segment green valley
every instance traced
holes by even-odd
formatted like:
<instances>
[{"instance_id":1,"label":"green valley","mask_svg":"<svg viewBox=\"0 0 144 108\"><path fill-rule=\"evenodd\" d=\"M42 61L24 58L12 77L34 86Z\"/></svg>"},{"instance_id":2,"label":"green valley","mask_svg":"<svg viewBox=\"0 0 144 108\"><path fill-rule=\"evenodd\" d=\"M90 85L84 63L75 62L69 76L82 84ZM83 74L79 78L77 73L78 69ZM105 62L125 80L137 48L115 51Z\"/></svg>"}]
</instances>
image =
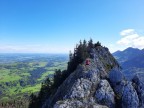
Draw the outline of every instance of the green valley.
<instances>
[{"instance_id":1,"label":"green valley","mask_svg":"<svg viewBox=\"0 0 144 108\"><path fill-rule=\"evenodd\" d=\"M37 94L39 91L41 87L41 83L48 77L50 77L52 78L54 73L56 69L64 70L67 66L68 56L63 54L0 54L0 105L2 106L6 106L4 105L12 103L15 104L24 104L26 107L28 104L29 97L31 93Z\"/></svg>"}]
</instances>

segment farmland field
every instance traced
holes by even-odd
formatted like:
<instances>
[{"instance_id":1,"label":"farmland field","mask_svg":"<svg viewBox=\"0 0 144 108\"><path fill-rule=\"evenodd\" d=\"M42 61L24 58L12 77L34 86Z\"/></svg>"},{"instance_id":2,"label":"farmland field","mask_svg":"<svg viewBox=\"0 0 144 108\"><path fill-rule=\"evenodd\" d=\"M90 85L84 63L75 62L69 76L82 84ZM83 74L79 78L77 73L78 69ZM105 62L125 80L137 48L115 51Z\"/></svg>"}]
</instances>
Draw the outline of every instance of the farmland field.
<instances>
[{"instance_id":1,"label":"farmland field","mask_svg":"<svg viewBox=\"0 0 144 108\"><path fill-rule=\"evenodd\" d=\"M16 100L26 99L25 100L29 99L30 94L32 93L36 93L39 91L41 87L41 83L48 77L53 77L53 75L56 69L60 69L63 70L67 68L68 55L62 54L0 54L0 104Z\"/></svg>"}]
</instances>

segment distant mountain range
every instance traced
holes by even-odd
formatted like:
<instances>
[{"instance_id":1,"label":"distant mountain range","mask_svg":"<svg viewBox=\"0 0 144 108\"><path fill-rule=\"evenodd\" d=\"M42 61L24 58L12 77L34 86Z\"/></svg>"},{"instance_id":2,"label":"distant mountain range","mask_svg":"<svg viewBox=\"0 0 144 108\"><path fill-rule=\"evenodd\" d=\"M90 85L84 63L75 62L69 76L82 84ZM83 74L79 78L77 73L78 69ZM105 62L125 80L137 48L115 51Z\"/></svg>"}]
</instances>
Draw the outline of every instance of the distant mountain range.
<instances>
[{"instance_id":1,"label":"distant mountain range","mask_svg":"<svg viewBox=\"0 0 144 108\"><path fill-rule=\"evenodd\" d=\"M113 54L113 55L117 60L119 62L123 69L124 74L131 79L135 74L139 74L139 76L144 76L144 49L141 50L136 48L128 47L130 48L128 48L123 51L117 51L114 53Z\"/></svg>"}]
</instances>

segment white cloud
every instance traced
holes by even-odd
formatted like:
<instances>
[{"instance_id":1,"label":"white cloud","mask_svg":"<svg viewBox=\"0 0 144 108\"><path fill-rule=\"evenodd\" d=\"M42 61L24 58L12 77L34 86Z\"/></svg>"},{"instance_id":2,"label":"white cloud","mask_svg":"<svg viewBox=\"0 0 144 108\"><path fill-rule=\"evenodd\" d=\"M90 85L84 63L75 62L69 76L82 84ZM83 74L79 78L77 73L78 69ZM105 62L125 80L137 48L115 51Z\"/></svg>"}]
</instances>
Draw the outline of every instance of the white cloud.
<instances>
[{"instance_id":1,"label":"white cloud","mask_svg":"<svg viewBox=\"0 0 144 108\"><path fill-rule=\"evenodd\" d=\"M111 53L112 53L116 51L121 50L121 51L129 47L138 48L139 49L143 49L144 47L144 35L140 35L136 30L132 29L128 29L124 30L120 32L121 38L122 39L118 40L114 45L114 43L106 45L106 47L107 45L109 49Z\"/></svg>"},{"instance_id":2,"label":"white cloud","mask_svg":"<svg viewBox=\"0 0 144 108\"><path fill-rule=\"evenodd\" d=\"M142 49L144 48L144 36L140 35L133 29L128 29L126 30L122 30L124 31L120 32L120 34L122 37L118 42L117 40L117 44L126 47L124 48L131 47Z\"/></svg>"},{"instance_id":3,"label":"white cloud","mask_svg":"<svg viewBox=\"0 0 144 108\"><path fill-rule=\"evenodd\" d=\"M122 36L125 36L130 35L136 32L135 31L134 29L127 29L120 32L121 37Z\"/></svg>"}]
</instances>

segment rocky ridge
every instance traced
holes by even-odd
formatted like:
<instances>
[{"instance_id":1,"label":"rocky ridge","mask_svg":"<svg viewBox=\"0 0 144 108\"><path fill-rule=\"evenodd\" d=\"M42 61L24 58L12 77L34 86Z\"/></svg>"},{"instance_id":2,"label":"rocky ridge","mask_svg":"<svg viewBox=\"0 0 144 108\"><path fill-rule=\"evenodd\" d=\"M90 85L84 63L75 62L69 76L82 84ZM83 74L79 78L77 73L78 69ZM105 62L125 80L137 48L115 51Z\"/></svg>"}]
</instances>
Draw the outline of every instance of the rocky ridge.
<instances>
[{"instance_id":1,"label":"rocky ridge","mask_svg":"<svg viewBox=\"0 0 144 108\"><path fill-rule=\"evenodd\" d=\"M143 85L140 81L138 77L137 77L131 82L127 81L123 75L121 71L121 69L119 65L112 55L110 54L109 49L101 46L99 46L90 50L90 63L89 65L85 65L85 61L77 67L77 68L63 83L58 89L56 93L47 99L44 103L42 107L45 108L52 108L50 107L59 108L109 108L121 107L124 108L133 108L144 107L143 90Z\"/></svg>"}]
</instances>

